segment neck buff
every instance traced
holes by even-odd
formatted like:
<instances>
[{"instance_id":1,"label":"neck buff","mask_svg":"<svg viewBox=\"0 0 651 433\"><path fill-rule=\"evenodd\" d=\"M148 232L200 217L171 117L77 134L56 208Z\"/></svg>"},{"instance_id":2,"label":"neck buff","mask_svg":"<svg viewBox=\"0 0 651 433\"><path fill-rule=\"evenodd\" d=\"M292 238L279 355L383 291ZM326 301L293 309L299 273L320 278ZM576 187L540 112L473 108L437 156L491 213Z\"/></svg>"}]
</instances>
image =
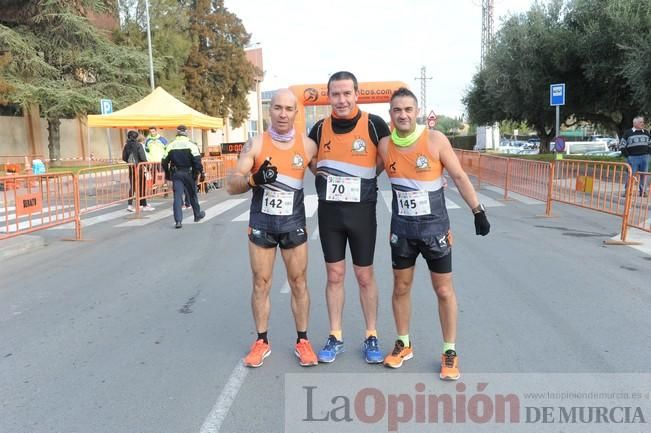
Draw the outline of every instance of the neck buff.
<instances>
[{"instance_id":1,"label":"neck buff","mask_svg":"<svg viewBox=\"0 0 651 433\"><path fill-rule=\"evenodd\" d=\"M359 114L359 107L356 106L354 110L347 116L343 117L337 116L333 109L332 113L332 117L338 119L344 119L348 120L352 119Z\"/></svg>"},{"instance_id":2,"label":"neck buff","mask_svg":"<svg viewBox=\"0 0 651 433\"><path fill-rule=\"evenodd\" d=\"M406 137L402 137L398 136L397 130L398 129L394 128L391 134L391 138L394 144L400 147L406 147L414 143L420 136L425 129L425 125L416 125L415 130Z\"/></svg>"},{"instance_id":3,"label":"neck buff","mask_svg":"<svg viewBox=\"0 0 651 433\"><path fill-rule=\"evenodd\" d=\"M294 139L295 133L295 129L293 128L288 132L284 134L278 133L271 125L268 129L268 133L269 133L272 139L272 140L280 142L288 142Z\"/></svg>"}]
</instances>

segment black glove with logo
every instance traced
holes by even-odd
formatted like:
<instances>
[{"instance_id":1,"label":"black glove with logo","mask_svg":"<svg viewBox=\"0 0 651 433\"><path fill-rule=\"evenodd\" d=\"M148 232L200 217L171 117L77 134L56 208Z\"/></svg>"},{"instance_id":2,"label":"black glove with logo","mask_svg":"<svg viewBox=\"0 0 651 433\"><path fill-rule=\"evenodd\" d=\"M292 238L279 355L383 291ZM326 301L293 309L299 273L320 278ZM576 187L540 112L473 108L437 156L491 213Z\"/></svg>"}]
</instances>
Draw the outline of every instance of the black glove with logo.
<instances>
[{"instance_id":1,"label":"black glove with logo","mask_svg":"<svg viewBox=\"0 0 651 433\"><path fill-rule=\"evenodd\" d=\"M270 158L266 159L257 172L251 175L251 180L254 185L258 185L267 184L275 182L278 174L278 170L276 166L271 165Z\"/></svg>"},{"instance_id":2,"label":"black glove with logo","mask_svg":"<svg viewBox=\"0 0 651 433\"><path fill-rule=\"evenodd\" d=\"M474 213L474 223L476 231L476 235L480 235L485 236L489 233L490 229L490 224L487 218L484 210Z\"/></svg>"}]
</instances>

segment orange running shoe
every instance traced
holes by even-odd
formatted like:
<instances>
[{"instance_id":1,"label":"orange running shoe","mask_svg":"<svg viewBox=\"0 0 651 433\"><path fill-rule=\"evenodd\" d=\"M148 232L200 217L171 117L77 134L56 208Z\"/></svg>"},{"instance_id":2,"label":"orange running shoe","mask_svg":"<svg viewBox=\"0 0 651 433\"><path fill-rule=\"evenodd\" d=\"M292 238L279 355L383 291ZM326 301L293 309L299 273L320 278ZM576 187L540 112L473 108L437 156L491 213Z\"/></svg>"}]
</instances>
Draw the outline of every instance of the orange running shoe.
<instances>
[{"instance_id":1,"label":"orange running shoe","mask_svg":"<svg viewBox=\"0 0 651 433\"><path fill-rule=\"evenodd\" d=\"M442 355L441 364L440 379L445 380L456 380L460 378L460 372L458 366L458 356L454 350L448 350Z\"/></svg>"},{"instance_id":2,"label":"orange running shoe","mask_svg":"<svg viewBox=\"0 0 651 433\"><path fill-rule=\"evenodd\" d=\"M265 358L270 355L271 351L269 344L264 342L265 341L261 339L257 339L251 347L249 354L244 358L244 365L248 367L260 367L263 363Z\"/></svg>"},{"instance_id":3,"label":"orange running shoe","mask_svg":"<svg viewBox=\"0 0 651 433\"><path fill-rule=\"evenodd\" d=\"M308 366L313 366L318 364L318 360L316 355L313 350L310 341L305 339L300 339L295 348L295 355L298 357L300 365L305 367Z\"/></svg>"},{"instance_id":4,"label":"orange running shoe","mask_svg":"<svg viewBox=\"0 0 651 433\"><path fill-rule=\"evenodd\" d=\"M401 367L404 361L413 358L413 352L411 342L409 347L405 347L403 341L398 339L396 340L394 348L391 354L387 355L384 360L384 365L391 368L397 368Z\"/></svg>"}]
</instances>

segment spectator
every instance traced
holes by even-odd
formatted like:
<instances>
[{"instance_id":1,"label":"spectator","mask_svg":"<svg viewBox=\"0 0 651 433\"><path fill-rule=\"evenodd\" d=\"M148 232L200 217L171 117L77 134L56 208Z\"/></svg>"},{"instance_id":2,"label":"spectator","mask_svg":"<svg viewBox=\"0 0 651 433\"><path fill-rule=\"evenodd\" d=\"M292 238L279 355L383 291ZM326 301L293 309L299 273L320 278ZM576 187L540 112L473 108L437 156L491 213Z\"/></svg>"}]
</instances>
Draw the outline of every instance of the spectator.
<instances>
[{"instance_id":1,"label":"spectator","mask_svg":"<svg viewBox=\"0 0 651 433\"><path fill-rule=\"evenodd\" d=\"M633 119L633 128L624 132L620 144L623 156L625 156L633 174L637 172L644 172L648 170L651 148L651 135L649 131L644 128L644 119L641 115ZM646 185L646 176L641 175L639 181L638 190L639 196L647 196Z\"/></svg>"},{"instance_id":2,"label":"spectator","mask_svg":"<svg viewBox=\"0 0 651 433\"><path fill-rule=\"evenodd\" d=\"M122 160L133 165L129 170L129 179L130 183L129 196L132 197L134 190L135 171L139 163L143 162L147 162L147 160L143 144L139 139L140 134L136 130L132 130L127 133L127 141L123 149ZM144 211L153 211L155 208L147 204L146 199L142 198L140 201L140 205ZM129 197L127 211L132 212L134 211L133 204L133 199ZM144 197L144 182L140 182L140 195Z\"/></svg>"}]
</instances>

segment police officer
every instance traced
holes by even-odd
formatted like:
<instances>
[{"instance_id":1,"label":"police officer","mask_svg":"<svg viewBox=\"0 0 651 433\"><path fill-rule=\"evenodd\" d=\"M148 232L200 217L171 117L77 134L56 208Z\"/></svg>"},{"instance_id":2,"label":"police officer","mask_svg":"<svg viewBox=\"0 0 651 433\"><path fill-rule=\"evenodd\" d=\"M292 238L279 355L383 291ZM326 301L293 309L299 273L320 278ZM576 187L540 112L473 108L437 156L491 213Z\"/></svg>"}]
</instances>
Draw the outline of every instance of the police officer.
<instances>
[{"instance_id":1,"label":"police officer","mask_svg":"<svg viewBox=\"0 0 651 433\"><path fill-rule=\"evenodd\" d=\"M168 144L165 156L162 161L162 165L167 179L173 181L174 201L173 205L175 224L175 228L180 229L182 226L182 212L183 192L187 194L194 213L194 222L198 222L205 217L205 212L200 210L197 194L196 183L197 178L205 178L201 161L201 157L197 145L188 138L187 133L187 128L183 125L177 126L177 134L174 140Z\"/></svg>"}]
</instances>

